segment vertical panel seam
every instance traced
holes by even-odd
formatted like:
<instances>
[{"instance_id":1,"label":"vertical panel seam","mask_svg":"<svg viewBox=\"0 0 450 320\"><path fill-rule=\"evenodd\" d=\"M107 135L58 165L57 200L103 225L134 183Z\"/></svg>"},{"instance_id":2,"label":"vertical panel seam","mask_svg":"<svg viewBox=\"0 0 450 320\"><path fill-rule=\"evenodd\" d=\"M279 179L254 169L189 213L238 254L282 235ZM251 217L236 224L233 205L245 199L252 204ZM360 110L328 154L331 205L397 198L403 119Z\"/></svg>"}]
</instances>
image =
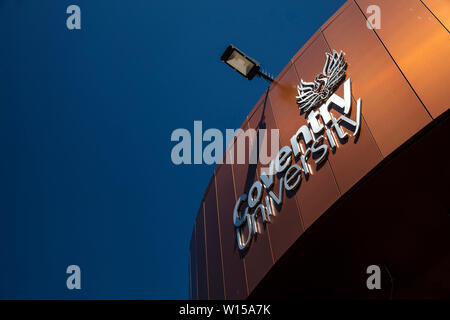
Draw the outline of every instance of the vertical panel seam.
<instances>
[{"instance_id":1,"label":"vertical panel seam","mask_svg":"<svg viewBox=\"0 0 450 320\"><path fill-rule=\"evenodd\" d=\"M242 257L241 259L243 263L245 278L246 284L247 298L249 295L249 289L247 273L247 268L246 266L245 257ZM237 199L236 186L234 174L234 169L232 164L231 166L233 183L235 198L236 199ZM234 163L234 149L233 152L233 162L231 163ZM233 149L234 147L234 140L233 142Z\"/></svg>"},{"instance_id":2,"label":"vertical panel seam","mask_svg":"<svg viewBox=\"0 0 450 320\"><path fill-rule=\"evenodd\" d=\"M220 224L220 211L218 203L218 193L216 175L214 172L213 176L215 185L215 189L216 197L215 196L216 202L217 223L219 238L220 252L222 271L222 276L223 288L224 298L226 301L226 288L225 284L224 267L223 259L222 240Z\"/></svg>"},{"instance_id":3,"label":"vertical panel seam","mask_svg":"<svg viewBox=\"0 0 450 320\"><path fill-rule=\"evenodd\" d=\"M294 197L296 204L298 212L297 213L300 219L300 223L302 230L302 234L305 230L305 227L303 219L301 212L300 205L297 200L297 197ZM279 129L280 129L275 116L275 113L272 111L275 124L278 130ZM268 98L270 99L270 103L272 110L274 105L271 100L270 95ZM290 59L289 64L291 64L291 67L294 67L294 70L296 73L294 64L292 62ZM297 74L297 78L298 80L298 76Z\"/></svg>"},{"instance_id":4,"label":"vertical panel seam","mask_svg":"<svg viewBox=\"0 0 450 320\"><path fill-rule=\"evenodd\" d=\"M373 27L372 30L385 50L388 54L395 65L409 86L417 98L424 108L427 113L431 119L432 120L434 119L421 99L401 69L384 43L381 39L381 38L375 30ZM356 0L353 0L355 4L360 11L363 17L366 22L370 23L367 19L364 13L359 5Z\"/></svg>"},{"instance_id":5,"label":"vertical panel seam","mask_svg":"<svg viewBox=\"0 0 450 320\"><path fill-rule=\"evenodd\" d=\"M270 231L268 226L266 231L268 238L269 243L269 247L272 259L272 267L275 263L275 258L271 242ZM266 95L264 101L264 105L263 109L264 113L265 113L267 109L266 108L267 98L268 100L269 96L270 84L269 86L266 90ZM259 157L259 145L257 146L258 154L258 159ZM260 176L257 171L256 173L259 180L260 178ZM265 114L261 115L264 116L265 116ZM259 133L259 129L258 127L258 131Z\"/></svg>"},{"instance_id":6,"label":"vertical panel seam","mask_svg":"<svg viewBox=\"0 0 450 320\"><path fill-rule=\"evenodd\" d=\"M361 112L361 116L364 121L366 124L366 126L372 141L373 141L378 151L381 158L385 158L384 157L379 146L378 145L371 131L370 127L365 120L365 118L363 114ZM321 33L321 34L329 49L332 50L330 45L321 29L320 31ZM353 94L351 94L354 103L355 101L356 103L356 99Z\"/></svg>"},{"instance_id":7,"label":"vertical panel seam","mask_svg":"<svg viewBox=\"0 0 450 320\"><path fill-rule=\"evenodd\" d=\"M328 164L330 168L333 178L333 180L340 196L342 196L342 193L337 182L333 169L330 162L329 158L327 157L326 161ZM300 80L300 78L296 69L295 64L293 64L294 70L296 74L297 78L297 80ZM320 34L322 33L320 29L319 30ZM316 38L315 42L317 40ZM319 36L320 38L320 35Z\"/></svg>"},{"instance_id":8,"label":"vertical panel seam","mask_svg":"<svg viewBox=\"0 0 450 320\"><path fill-rule=\"evenodd\" d=\"M428 7L422 0L419 0L422 4L433 16L442 26L449 34L450 32L447 28L440 20Z\"/></svg>"}]
</instances>

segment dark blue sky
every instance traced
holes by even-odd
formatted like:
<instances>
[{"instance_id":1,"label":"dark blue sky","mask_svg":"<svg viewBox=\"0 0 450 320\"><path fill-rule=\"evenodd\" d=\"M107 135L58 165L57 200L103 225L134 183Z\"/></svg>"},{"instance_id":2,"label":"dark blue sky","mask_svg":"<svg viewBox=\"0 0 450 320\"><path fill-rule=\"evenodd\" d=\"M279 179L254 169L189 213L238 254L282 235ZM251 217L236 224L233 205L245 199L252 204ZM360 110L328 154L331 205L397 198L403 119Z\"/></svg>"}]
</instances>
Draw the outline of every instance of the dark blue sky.
<instances>
[{"instance_id":1,"label":"dark blue sky","mask_svg":"<svg viewBox=\"0 0 450 320\"><path fill-rule=\"evenodd\" d=\"M68 0L0 0L0 298L57 298L188 299L188 249L195 216L214 167L205 165L176 166L171 163L170 153L174 143L169 140L175 128L193 129L193 120L203 120L203 128L237 128L268 85L260 78L249 82L218 60L228 43L232 43L262 63L275 76L319 27L343 4L345 0L297 1L230 1ZM82 291L67 291L65 269L70 264L80 265L82 272ZM82 13L82 31L69 31L66 27L66 8L72 4L80 5Z\"/></svg>"}]
</instances>

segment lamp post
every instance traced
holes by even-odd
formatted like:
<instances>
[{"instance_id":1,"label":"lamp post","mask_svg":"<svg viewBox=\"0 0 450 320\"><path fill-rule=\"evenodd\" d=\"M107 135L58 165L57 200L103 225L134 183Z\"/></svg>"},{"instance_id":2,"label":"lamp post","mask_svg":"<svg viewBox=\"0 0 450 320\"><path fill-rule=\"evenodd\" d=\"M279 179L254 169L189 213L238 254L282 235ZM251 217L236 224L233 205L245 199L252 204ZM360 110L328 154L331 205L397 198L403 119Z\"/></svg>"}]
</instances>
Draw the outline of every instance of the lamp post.
<instances>
[{"instance_id":1,"label":"lamp post","mask_svg":"<svg viewBox=\"0 0 450 320\"><path fill-rule=\"evenodd\" d=\"M238 72L242 75L249 80L252 80L256 75L261 77L265 79L270 82L273 82L274 79L268 74L262 71L260 65L257 61L250 57L246 55L241 51L232 45L229 45L221 56L221 60Z\"/></svg>"}]
</instances>

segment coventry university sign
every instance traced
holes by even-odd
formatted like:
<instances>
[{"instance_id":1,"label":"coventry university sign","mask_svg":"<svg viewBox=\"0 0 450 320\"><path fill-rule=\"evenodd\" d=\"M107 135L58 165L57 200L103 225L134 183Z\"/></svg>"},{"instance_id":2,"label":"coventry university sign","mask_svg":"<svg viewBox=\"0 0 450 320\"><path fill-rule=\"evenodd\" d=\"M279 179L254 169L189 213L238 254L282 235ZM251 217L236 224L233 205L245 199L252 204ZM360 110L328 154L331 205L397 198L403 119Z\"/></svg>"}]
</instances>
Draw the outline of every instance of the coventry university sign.
<instances>
[{"instance_id":1,"label":"coventry university sign","mask_svg":"<svg viewBox=\"0 0 450 320\"><path fill-rule=\"evenodd\" d=\"M237 243L240 250L249 249L253 238L262 231L261 224L270 223L275 215L274 203L281 207L283 202L283 194L285 190L295 192L300 185L303 175L307 178L313 171L307 160L312 158L317 166L328 158L329 149L335 150L337 142L335 138L335 134L340 139L346 139L349 134L342 129L341 124L345 123L347 128L353 128L353 138L359 134L361 120L361 99L357 100L355 121L350 118L352 103L351 79L349 77L344 83L344 99L334 93L345 78L347 65L342 52L338 53L334 49L332 54L326 52L326 60L322 72L316 76L312 83L302 81L298 87L297 105L301 112L305 114L307 119L307 125L303 125L290 137L290 144L281 148L275 158L270 162L268 172L262 173L259 180L255 181L248 191L239 197L234 207L233 218L236 234ZM277 174L281 175L278 190L273 190L274 180ZM342 114L336 119L330 112L331 107Z\"/></svg>"}]
</instances>

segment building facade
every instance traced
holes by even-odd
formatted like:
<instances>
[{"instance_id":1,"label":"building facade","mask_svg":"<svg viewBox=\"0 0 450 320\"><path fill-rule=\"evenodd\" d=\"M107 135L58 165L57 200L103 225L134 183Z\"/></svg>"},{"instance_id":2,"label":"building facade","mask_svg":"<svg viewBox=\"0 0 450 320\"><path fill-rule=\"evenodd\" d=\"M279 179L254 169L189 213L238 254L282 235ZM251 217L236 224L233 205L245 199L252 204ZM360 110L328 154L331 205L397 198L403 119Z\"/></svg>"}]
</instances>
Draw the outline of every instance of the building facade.
<instances>
[{"instance_id":1,"label":"building facade","mask_svg":"<svg viewBox=\"0 0 450 320\"><path fill-rule=\"evenodd\" d=\"M262 176L260 164L218 164L203 198L194 224L190 247L190 295L192 299L235 299L300 297L309 298L372 298L387 299L410 298L450 298L450 170L447 162L450 133L449 107L450 85L446 77L450 72L450 2L446 0L349 0L329 19L293 57L256 104L242 124L241 129L279 129L279 147L286 146L285 154L278 155L278 165L286 164L286 168L273 175ZM334 67L333 50L344 55L345 67L342 79L326 93L319 75L331 81L325 71L327 52L331 53L329 62ZM308 99L308 83L315 83L314 91L325 95L306 112L299 111L302 89ZM369 6L374 4L381 9L381 29L369 28L371 20ZM377 288L367 288L373 265L379 268L381 282ZM235 143L227 148L228 157L235 154ZM327 147L318 151L318 141Z\"/></svg>"}]
</instances>

